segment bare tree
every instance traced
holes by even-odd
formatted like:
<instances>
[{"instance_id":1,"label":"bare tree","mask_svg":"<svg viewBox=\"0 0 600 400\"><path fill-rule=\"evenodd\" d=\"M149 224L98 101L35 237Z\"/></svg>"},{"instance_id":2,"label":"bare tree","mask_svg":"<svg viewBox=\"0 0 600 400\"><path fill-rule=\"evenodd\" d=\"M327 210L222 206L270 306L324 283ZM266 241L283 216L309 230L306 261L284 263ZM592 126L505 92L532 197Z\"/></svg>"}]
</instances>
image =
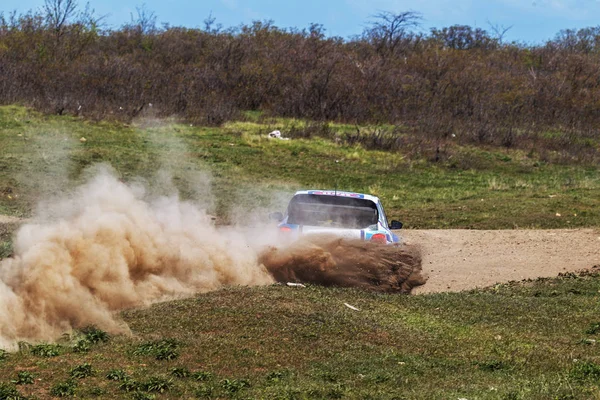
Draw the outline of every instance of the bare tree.
<instances>
[{"instance_id":1,"label":"bare tree","mask_svg":"<svg viewBox=\"0 0 600 400\"><path fill-rule=\"evenodd\" d=\"M495 38L500 45L502 45L504 38L504 37L509 30L513 28L513 25L506 27L503 25L495 24L491 23L488 19L487 23L489 26L495 37Z\"/></svg>"},{"instance_id":2,"label":"bare tree","mask_svg":"<svg viewBox=\"0 0 600 400\"><path fill-rule=\"evenodd\" d=\"M394 53L403 40L407 38L407 34L411 28L415 28L419 26L423 16L419 12L407 11L396 13L384 11L374 15L375 21L363 32L363 37L373 44L380 55L385 56Z\"/></svg>"},{"instance_id":3,"label":"bare tree","mask_svg":"<svg viewBox=\"0 0 600 400\"><path fill-rule=\"evenodd\" d=\"M45 16L50 29L54 32L56 46L60 44L61 39L65 32L65 29L68 23L69 19L76 15L77 5L76 0L45 0L44 10L46 15Z\"/></svg>"},{"instance_id":4,"label":"bare tree","mask_svg":"<svg viewBox=\"0 0 600 400\"><path fill-rule=\"evenodd\" d=\"M216 17L212 16L212 10L203 22L204 26L203 30L208 33L213 34L218 34L221 32L222 28L222 24L218 23L216 23Z\"/></svg>"},{"instance_id":5,"label":"bare tree","mask_svg":"<svg viewBox=\"0 0 600 400\"><path fill-rule=\"evenodd\" d=\"M140 6L136 6L137 17L135 19L132 12L131 17L131 26L135 27L140 33L145 35L155 33L157 29L156 26L156 20L157 18L154 12L148 9L144 3Z\"/></svg>"}]
</instances>

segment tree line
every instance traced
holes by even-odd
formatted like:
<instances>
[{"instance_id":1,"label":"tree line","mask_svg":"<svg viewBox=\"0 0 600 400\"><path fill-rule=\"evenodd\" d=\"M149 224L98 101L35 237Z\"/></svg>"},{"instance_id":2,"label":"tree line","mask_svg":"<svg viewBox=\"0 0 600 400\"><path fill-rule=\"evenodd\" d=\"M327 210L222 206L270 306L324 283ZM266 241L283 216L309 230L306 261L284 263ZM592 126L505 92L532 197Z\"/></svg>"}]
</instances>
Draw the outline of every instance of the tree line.
<instances>
[{"instance_id":1,"label":"tree line","mask_svg":"<svg viewBox=\"0 0 600 400\"><path fill-rule=\"evenodd\" d=\"M245 110L261 110L265 115L305 118L313 120L399 125L439 144L449 139L508 147L542 148L565 153L565 158L597 159L600 121L600 27L562 31L544 44L506 43L503 29L486 30L458 25L421 32L421 15L415 12L379 13L360 35L346 39L328 36L324 27L315 23L304 29L280 28L270 21L258 21L225 30L209 16L201 28L157 26L155 15L142 7L131 21L117 29L107 29L89 7L80 9L74 0L47 0L44 10L0 15L0 102L4 104L21 103L49 113L81 115L88 118L129 120L152 109L157 116L176 116L191 122L216 125L238 117Z\"/></svg>"}]
</instances>

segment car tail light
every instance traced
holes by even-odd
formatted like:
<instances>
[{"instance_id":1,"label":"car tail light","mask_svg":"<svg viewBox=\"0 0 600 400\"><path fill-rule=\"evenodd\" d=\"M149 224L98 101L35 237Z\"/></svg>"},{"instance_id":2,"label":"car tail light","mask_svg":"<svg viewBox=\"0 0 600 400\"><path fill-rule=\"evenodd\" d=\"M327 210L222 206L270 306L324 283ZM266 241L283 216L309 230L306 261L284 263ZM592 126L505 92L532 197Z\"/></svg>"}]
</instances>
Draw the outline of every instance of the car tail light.
<instances>
[{"instance_id":1,"label":"car tail light","mask_svg":"<svg viewBox=\"0 0 600 400\"><path fill-rule=\"evenodd\" d=\"M280 232L284 233L288 233L292 231L291 227L283 226L279 228Z\"/></svg>"},{"instance_id":2,"label":"car tail light","mask_svg":"<svg viewBox=\"0 0 600 400\"><path fill-rule=\"evenodd\" d=\"M371 237L371 242L379 243L381 244L385 244L387 243L387 239L385 234L379 233L375 234Z\"/></svg>"}]
</instances>

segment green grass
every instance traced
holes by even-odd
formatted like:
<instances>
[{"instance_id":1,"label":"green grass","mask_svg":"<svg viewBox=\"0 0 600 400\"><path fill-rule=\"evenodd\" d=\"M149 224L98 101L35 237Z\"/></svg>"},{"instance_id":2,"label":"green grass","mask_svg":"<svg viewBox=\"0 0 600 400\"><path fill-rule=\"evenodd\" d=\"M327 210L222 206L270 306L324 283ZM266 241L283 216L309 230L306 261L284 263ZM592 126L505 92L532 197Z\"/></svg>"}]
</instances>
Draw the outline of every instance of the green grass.
<instances>
[{"instance_id":1,"label":"green grass","mask_svg":"<svg viewBox=\"0 0 600 400\"><path fill-rule=\"evenodd\" d=\"M314 287L294 290L284 286L231 288L121 314L131 328L132 336L111 336L91 326L64 337L55 344L20 344L17 353L0 353L0 398L45 398L52 397L159 399L196 398L326 399L330 398L371 399L600 399L600 345L598 309L600 276L594 273L500 285L477 291L409 296L375 294L356 290ZM44 116L18 106L0 108L0 214L30 216L38 200L60 195L86 179L91 165L108 162L124 181L143 181L155 194L179 191L182 197L200 201L225 221L236 222L236 207L257 209L265 215L284 206L291 193L298 188L335 188L374 193L382 197L390 218L401 219L410 228L501 228L524 227L555 228L600 226L600 180L597 166L553 165L517 151L454 146L446 161L435 163L412 149L397 152L371 151L316 136L288 141L268 140L265 134L274 129L299 134L316 127L304 121L262 118L258 113L247 113L245 122L232 122L220 128L195 127L168 121L141 121L135 125L87 122L73 117ZM11 253L10 235L15 226L0 224L0 258ZM353 126L329 124L340 138L352 133ZM344 302L357 306L360 312L344 307Z\"/></svg>"},{"instance_id":2,"label":"green grass","mask_svg":"<svg viewBox=\"0 0 600 400\"><path fill-rule=\"evenodd\" d=\"M183 300L157 304L148 309L126 311L121 315L131 328L133 336L117 336L95 343L87 354L69 351L69 342L62 341L60 357L41 358L25 348L0 362L0 384L8 390L16 370L26 370L37 379L34 384L19 385L16 390L24 396L72 395L85 398L101 393L108 398L120 397L173 399L177 398L352 399L458 399L591 399L600 397L600 335L593 328L598 322L600 274L590 273L582 275L570 274L557 278L499 285L483 290L413 296L376 294L356 290L315 287L293 289L280 285L251 288L230 288ZM171 348L176 345L179 355L174 358L159 358L155 355L164 347ZM357 306L361 311L354 311L344 306L345 301Z\"/></svg>"},{"instance_id":3,"label":"green grass","mask_svg":"<svg viewBox=\"0 0 600 400\"><path fill-rule=\"evenodd\" d=\"M285 132L302 132L312 126L306 121L251 118L254 122L231 122L220 128L197 127L169 121L142 121L131 126L111 123L93 123L70 117L43 116L22 107L10 106L0 109L0 213L21 216L30 216L37 201L63 192L86 179L86 168L96 163L109 163L124 180L143 180L157 193L169 192L175 186L183 197L199 200L226 222L240 222L233 209L256 208L266 215L268 211L281 210L292 192L301 188L335 188L376 194L382 198L390 218L402 220L408 228L560 228L600 226L600 175L597 166L553 165L519 151L451 145L446 161L433 163L412 148L395 152L369 150L318 137L286 141L268 140L266 134L277 127ZM357 128L348 125L329 124L324 128L342 138Z\"/></svg>"}]
</instances>

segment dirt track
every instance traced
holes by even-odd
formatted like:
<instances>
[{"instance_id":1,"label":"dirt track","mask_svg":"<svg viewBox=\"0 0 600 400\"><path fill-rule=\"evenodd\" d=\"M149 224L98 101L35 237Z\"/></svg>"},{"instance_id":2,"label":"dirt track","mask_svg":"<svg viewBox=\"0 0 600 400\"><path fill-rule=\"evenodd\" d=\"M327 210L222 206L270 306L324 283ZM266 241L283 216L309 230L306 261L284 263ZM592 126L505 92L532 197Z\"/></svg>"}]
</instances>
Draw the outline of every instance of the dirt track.
<instances>
[{"instance_id":1,"label":"dirt track","mask_svg":"<svg viewBox=\"0 0 600 400\"><path fill-rule=\"evenodd\" d=\"M493 285L495 283L541 277L550 277L562 272L582 270L600 264L600 230L590 229L580 230L492 230L488 231L474 230L409 230L399 231L407 243L420 246L423 258L423 270L430 277L426 284L413 290L414 294L445 291L457 291Z\"/></svg>"},{"instance_id":2,"label":"dirt track","mask_svg":"<svg viewBox=\"0 0 600 400\"><path fill-rule=\"evenodd\" d=\"M580 229L575 230L403 230L398 232L406 242L420 247L423 259L423 270L429 277L426 284L413 290L414 294L447 291L457 291L493 285L495 283L541 277L550 277L562 272L575 271L600 265L600 229ZM5 235L16 227L20 219L0 215L0 234Z\"/></svg>"}]
</instances>

